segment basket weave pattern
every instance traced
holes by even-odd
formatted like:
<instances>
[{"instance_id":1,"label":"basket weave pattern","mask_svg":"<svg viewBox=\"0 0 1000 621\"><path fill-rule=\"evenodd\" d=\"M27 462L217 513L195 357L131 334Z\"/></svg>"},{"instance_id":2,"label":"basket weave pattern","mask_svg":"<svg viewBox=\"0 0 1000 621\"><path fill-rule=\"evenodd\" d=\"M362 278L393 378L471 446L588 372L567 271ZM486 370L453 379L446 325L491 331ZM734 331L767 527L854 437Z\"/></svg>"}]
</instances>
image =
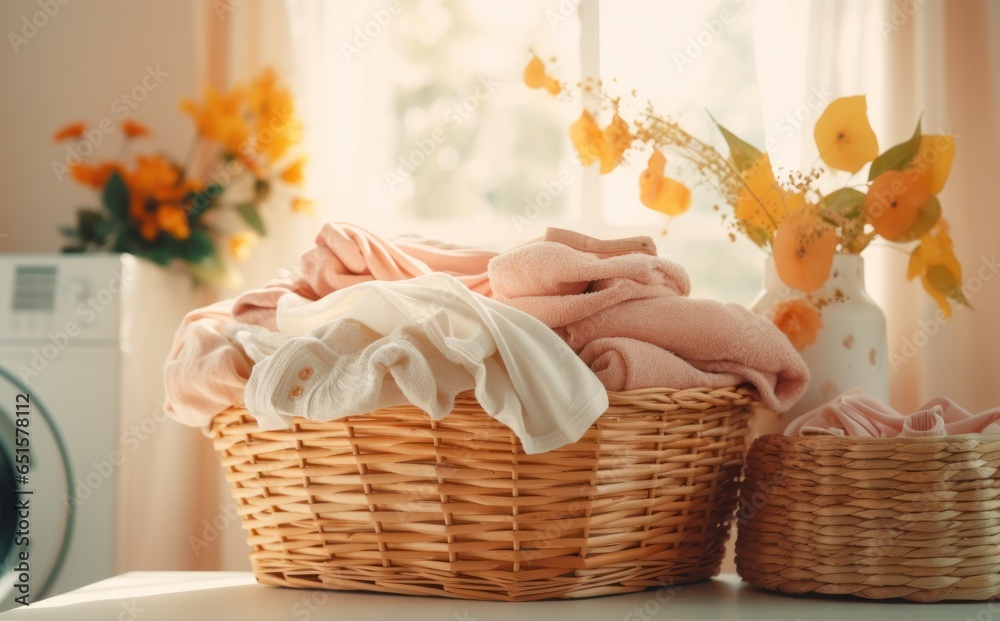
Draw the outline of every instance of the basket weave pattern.
<instances>
[{"instance_id":1,"label":"basket weave pattern","mask_svg":"<svg viewBox=\"0 0 1000 621\"><path fill-rule=\"evenodd\" d=\"M986 600L1000 595L1000 436L965 436L922 438L792 437L776 435L758 439L749 452L740 503L736 564L741 577L754 586L791 593L847 594L871 599L900 598L923 602L947 600Z\"/></svg>"},{"instance_id":2,"label":"basket weave pattern","mask_svg":"<svg viewBox=\"0 0 1000 621\"><path fill-rule=\"evenodd\" d=\"M326 423L297 419L291 430L260 431L246 409L232 408L213 419L213 436L248 535L253 569L258 582L276 585L514 601L606 595L707 578L718 572L736 500L753 395L745 389L658 390L609 393L610 408L578 442L547 453L526 456L513 432L484 413L470 392L461 394L450 416L437 422L415 407L400 406Z\"/></svg>"}]
</instances>

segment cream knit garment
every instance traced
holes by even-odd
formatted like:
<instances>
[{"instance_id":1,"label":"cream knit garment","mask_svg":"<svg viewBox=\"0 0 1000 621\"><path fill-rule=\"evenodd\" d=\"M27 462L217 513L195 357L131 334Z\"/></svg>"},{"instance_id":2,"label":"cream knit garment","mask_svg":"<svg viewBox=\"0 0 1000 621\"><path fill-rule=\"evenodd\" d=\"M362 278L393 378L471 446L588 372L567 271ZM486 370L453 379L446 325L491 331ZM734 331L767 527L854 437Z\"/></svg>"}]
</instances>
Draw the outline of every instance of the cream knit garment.
<instances>
[{"instance_id":1,"label":"cream knit garment","mask_svg":"<svg viewBox=\"0 0 1000 621\"><path fill-rule=\"evenodd\" d=\"M475 293L450 274L434 273L404 281L360 283L313 301L289 292L280 298L277 310L278 334L257 326L240 325L234 335L255 362L245 393L246 405L263 429L286 428L294 416L318 420L330 420L410 402L438 420L449 414L457 393L474 388L482 409L514 431L528 454L544 452L577 440L608 407L607 391L594 374L552 330L526 313Z\"/></svg>"}]
</instances>

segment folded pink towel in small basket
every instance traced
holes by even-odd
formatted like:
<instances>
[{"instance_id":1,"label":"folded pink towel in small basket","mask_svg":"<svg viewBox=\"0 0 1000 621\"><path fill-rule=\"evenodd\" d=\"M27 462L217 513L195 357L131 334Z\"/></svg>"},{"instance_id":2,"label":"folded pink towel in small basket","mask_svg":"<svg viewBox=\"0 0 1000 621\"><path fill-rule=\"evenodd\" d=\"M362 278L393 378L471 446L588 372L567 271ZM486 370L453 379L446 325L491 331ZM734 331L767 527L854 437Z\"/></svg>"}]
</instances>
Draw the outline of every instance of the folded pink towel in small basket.
<instances>
[{"instance_id":1,"label":"folded pink towel in small basket","mask_svg":"<svg viewBox=\"0 0 1000 621\"><path fill-rule=\"evenodd\" d=\"M888 437L932 437L976 433L992 434L1000 432L1000 406L974 415L949 399L941 397L933 399L910 414L902 414L858 388L853 388L831 401L793 420L785 429L784 436L814 436L818 435L853 436L881 438Z\"/></svg>"}]
</instances>

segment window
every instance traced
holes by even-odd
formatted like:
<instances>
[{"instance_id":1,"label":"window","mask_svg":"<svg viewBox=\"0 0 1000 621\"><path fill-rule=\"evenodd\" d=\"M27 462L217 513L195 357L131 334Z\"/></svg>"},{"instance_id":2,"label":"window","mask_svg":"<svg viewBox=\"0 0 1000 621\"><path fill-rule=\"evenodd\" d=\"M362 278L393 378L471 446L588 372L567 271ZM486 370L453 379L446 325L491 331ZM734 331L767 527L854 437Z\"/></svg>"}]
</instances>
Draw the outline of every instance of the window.
<instances>
[{"instance_id":1,"label":"window","mask_svg":"<svg viewBox=\"0 0 1000 621\"><path fill-rule=\"evenodd\" d=\"M360 143L339 155L349 173L337 179L359 189L333 207L332 217L353 221L387 235L409 232L501 249L541 236L546 226L560 226L607 238L644 234L656 238L663 253L686 266L694 284L693 295L747 304L759 289L763 254L747 240L730 241L713 206L719 199L672 163L667 172L685 181L694 191L694 206L687 214L672 221L665 237L666 218L640 205L637 180L646 160L640 157L603 178L594 169L582 170L569 143L566 130L578 113L580 103L561 101L523 86L523 70L532 49L546 60L556 56L560 78L574 81L582 75L601 75L610 89L650 99L660 111L676 117L692 133L725 148L707 113L753 143L763 144L748 0L717 0L695 3L672 0L489 2L482 0L417 0L405 3L384 28L390 35L373 39L350 63L363 63ZM337 24L335 38L350 40L355 22L348 28ZM372 2L370 10L382 9L382 3Z\"/></svg>"}]
</instances>

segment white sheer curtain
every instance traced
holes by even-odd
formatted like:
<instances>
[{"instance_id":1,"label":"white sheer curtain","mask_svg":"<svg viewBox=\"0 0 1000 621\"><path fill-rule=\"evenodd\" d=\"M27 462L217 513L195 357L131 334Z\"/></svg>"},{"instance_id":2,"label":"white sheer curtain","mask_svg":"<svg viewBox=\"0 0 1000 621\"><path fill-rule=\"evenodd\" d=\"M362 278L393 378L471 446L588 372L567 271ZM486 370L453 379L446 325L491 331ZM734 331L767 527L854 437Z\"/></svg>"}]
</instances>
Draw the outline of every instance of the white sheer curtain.
<instances>
[{"instance_id":1,"label":"white sheer curtain","mask_svg":"<svg viewBox=\"0 0 1000 621\"><path fill-rule=\"evenodd\" d=\"M929 0L923 3L858 0L819 2L767 0L756 5L756 54L767 132L778 146L774 160L792 168L808 167L817 157L811 127L829 100L843 95L866 94L870 119L883 149L909 138L922 112L923 133L950 133L956 135L957 155L941 198L945 216L951 224L956 253L964 268L963 277L974 312L959 310L948 324L935 320L936 305L917 283L905 281L907 255L886 243L866 251L868 289L888 316L890 353L894 354L891 375L891 400L898 409L913 409L934 395L946 395L975 411L1000 404L1000 384L995 379L1000 360L1000 279L996 271L1000 233L1000 177L996 173L1000 149L999 120L1000 64L996 47L1000 31L1000 11L997 4L981 0ZM801 129L790 133L780 120L798 109Z\"/></svg>"}]
</instances>

